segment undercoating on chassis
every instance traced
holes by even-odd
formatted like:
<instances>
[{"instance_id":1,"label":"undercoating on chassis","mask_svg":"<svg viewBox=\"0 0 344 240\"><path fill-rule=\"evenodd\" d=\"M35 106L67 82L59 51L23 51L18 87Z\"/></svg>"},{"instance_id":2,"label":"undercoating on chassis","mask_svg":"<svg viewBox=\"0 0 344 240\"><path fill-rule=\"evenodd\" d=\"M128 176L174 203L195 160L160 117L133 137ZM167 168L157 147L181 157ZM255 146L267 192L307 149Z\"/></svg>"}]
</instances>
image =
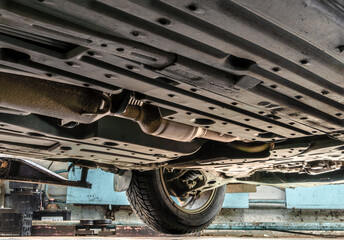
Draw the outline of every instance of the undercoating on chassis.
<instances>
[{"instance_id":1,"label":"undercoating on chassis","mask_svg":"<svg viewBox=\"0 0 344 240\"><path fill-rule=\"evenodd\" d=\"M167 169L176 178L189 175L198 176L186 182L192 190L198 183L203 186L197 190L207 190L229 183L273 184L283 186L313 185L343 182L342 172L344 156L344 106L343 102L344 86L344 7L342 1L303 0L299 1L234 0L194 1L156 0L119 1L105 0L64 1L54 0L1 0L0 5L0 153L18 157L72 162L76 166L101 168L107 171Z\"/></svg>"}]
</instances>

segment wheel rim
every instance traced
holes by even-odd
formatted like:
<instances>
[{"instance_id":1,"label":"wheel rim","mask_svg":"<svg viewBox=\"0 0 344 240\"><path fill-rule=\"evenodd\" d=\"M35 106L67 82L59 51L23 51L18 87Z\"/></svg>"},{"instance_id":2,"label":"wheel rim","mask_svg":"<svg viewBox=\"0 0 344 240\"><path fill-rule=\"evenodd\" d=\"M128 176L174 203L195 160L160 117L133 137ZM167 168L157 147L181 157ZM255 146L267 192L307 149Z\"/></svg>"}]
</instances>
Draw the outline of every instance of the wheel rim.
<instances>
[{"instance_id":1,"label":"wheel rim","mask_svg":"<svg viewBox=\"0 0 344 240\"><path fill-rule=\"evenodd\" d=\"M180 210L189 214L196 214L201 212L205 210L211 203L214 200L215 194L217 190L215 189L214 189L200 193L198 196L190 196L186 198L181 198L171 195L167 188L166 183L164 179L164 168L160 169L160 174L161 180L163 187L165 193L174 206L178 208Z\"/></svg>"}]
</instances>

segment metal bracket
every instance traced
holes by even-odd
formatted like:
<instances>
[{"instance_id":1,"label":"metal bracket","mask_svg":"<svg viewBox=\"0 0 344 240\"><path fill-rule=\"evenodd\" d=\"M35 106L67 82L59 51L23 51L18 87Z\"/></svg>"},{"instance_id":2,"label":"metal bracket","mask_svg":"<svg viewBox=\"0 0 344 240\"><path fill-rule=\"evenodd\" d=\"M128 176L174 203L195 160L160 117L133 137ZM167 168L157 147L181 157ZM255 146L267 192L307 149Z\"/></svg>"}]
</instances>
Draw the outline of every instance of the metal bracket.
<instances>
[{"instance_id":1,"label":"metal bracket","mask_svg":"<svg viewBox=\"0 0 344 240\"><path fill-rule=\"evenodd\" d=\"M31 161L26 160L22 159L12 158L0 158L0 180L17 181L21 182L36 183L40 183L66 186L87 188L91 188L92 185L86 181L87 174L86 173L87 169L84 169L82 179L79 181L71 181L62 177L59 175Z\"/></svg>"},{"instance_id":2,"label":"metal bracket","mask_svg":"<svg viewBox=\"0 0 344 240\"><path fill-rule=\"evenodd\" d=\"M329 133L328 132L328 136L334 139L341 140L339 141L344 141L344 132L343 130L341 131L336 131Z\"/></svg>"}]
</instances>

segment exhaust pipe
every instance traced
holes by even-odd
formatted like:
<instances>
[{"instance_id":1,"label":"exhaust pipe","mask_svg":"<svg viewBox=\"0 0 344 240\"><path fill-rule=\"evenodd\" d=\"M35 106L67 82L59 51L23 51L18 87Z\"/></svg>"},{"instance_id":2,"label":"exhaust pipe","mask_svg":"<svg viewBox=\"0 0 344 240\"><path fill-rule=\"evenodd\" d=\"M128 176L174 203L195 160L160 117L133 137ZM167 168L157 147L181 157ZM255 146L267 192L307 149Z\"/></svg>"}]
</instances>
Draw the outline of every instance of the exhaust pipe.
<instances>
[{"instance_id":1,"label":"exhaust pipe","mask_svg":"<svg viewBox=\"0 0 344 240\"><path fill-rule=\"evenodd\" d=\"M240 139L241 138L231 135L223 134L198 127L193 126L168 120L162 118L158 107L150 105L128 105L123 112L117 113L115 115L129 119L133 120L139 124L143 132L152 135L177 141L186 142L190 142L196 138L200 138L217 141L224 142L232 142Z\"/></svg>"},{"instance_id":2,"label":"exhaust pipe","mask_svg":"<svg viewBox=\"0 0 344 240\"><path fill-rule=\"evenodd\" d=\"M71 121L88 124L93 122L110 113L111 103L111 99L101 93L94 90L40 79L31 77L4 73L0 73L0 105L2 108L15 110L28 113L33 113L61 119L65 122L71 122Z\"/></svg>"},{"instance_id":3,"label":"exhaust pipe","mask_svg":"<svg viewBox=\"0 0 344 240\"><path fill-rule=\"evenodd\" d=\"M129 101L122 100L116 95L111 98L103 93L91 89L44 80L31 77L4 73L0 73L0 106L4 109L11 109L18 112L31 113L52 117L62 120L63 125L69 122L75 122L87 124L91 123L107 115L112 115L133 120L139 124L143 132L155 136L183 142L190 142L196 138L200 138L223 142L232 142L241 139L237 137L212 131L206 129L168 120L162 118L158 107L150 105L132 104L138 102L133 98L127 98ZM122 111L116 110L114 114L114 108L121 108L124 107Z\"/></svg>"}]
</instances>

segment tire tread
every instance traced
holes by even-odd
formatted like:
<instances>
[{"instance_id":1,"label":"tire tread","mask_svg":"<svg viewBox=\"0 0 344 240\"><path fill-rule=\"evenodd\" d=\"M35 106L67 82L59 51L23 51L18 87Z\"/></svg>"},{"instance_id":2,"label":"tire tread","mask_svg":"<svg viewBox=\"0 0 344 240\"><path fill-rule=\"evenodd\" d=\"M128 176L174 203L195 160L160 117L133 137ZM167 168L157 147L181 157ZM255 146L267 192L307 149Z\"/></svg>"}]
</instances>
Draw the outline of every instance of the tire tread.
<instances>
[{"instance_id":1,"label":"tire tread","mask_svg":"<svg viewBox=\"0 0 344 240\"><path fill-rule=\"evenodd\" d=\"M177 224L170 221L168 222L169 216L165 216L164 211L162 211L158 202L154 197L154 193L151 187L150 188L151 180L146 172L142 172L136 171L133 175L131 183L127 191L127 197L130 204L133 210L138 217L151 228L157 231L169 234L188 234L195 233L204 229L211 224L213 219L202 225L197 227L198 228L186 226L180 223Z\"/></svg>"}]
</instances>

